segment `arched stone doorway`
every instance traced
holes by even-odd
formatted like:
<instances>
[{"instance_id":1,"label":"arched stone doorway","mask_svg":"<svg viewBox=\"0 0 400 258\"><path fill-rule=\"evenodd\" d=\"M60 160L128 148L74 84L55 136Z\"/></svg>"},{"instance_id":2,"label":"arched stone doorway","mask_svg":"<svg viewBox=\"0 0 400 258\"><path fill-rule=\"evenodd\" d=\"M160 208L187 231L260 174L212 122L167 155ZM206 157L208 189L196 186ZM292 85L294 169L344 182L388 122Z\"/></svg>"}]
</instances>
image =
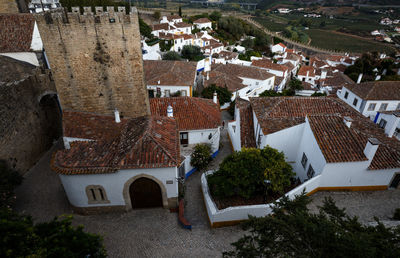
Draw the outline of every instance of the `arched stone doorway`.
<instances>
[{"instance_id":1,"label":"arched stone doorway","mask_svg":"<svg viewBox=\"0 0 400 258\"><path fill-rule=\"evenodd\" d=\"M162 195L160 186L156 182L151 179L142 177L134 181L130 186L129 191L130 195L131 203L133 209L138 208L162 207Z\"/></svg>"},{"instance_id":2,"label":"arched stone doorway","mask_svg":"<svg viewBox=\"0 0 400 258\"><path fill-rule=\"evenodd\" d=\"M153 189L158 189L154 186L153 182L157 185L160 192L159 196L161 196L161 204L157 203L157 205L166 208L168 208L168 204L167 193L165 186L162 182L153 176L146 174L141 174L133 177L126 181L124 185L123 193L124 201L125 199L126 210L130 210L133 208L137 208L132 206L134 204L133 197L135 193L133 189L135 185L140 187L140 183L148 184L152 184ZM145 182L141 180L142 181L137 181L141 179L146 179L151 180ZM131 194L131 188L133 192Z\"/></svg>"}]
</instances>

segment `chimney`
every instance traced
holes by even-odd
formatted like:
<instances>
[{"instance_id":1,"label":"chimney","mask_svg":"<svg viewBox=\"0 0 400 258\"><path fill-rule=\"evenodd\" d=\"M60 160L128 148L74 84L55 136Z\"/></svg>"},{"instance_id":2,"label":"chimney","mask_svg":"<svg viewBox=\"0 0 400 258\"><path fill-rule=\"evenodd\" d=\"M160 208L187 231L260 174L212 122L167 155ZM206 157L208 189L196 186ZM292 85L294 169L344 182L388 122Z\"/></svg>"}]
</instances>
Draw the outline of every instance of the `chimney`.
<instances>
[{"instance_id":1,"label":"chimney","mask_svg":"<svg viewBox=\"0 0 400 258\"><path fill-rule=\"evenodd\" d=\"M215 91L213 94L213 101L216 105L218 102L217 94Z\"/></svg>"},{"instance_id":2,"label":"chimney","mask_svg":"<svg viewBox=\"0 0 400 258\"><path fill-rule=\"evenodd\" d=\"M377 75L375 79L375 81L377 81L381 79L381 75Z\"/></svg>"},{"instance_id":3,"label":"chimney","mask_svg":"<svg viewBox=\"0 0 400 258\"><path fill-rule=\"evenodd\" d=\"M344 117L344 122L347 127L350 128L352 123L353 119L347 116Z\"/></svg>"},{"instance_id":4,"label":"chimney","mask_svg":"<svg viewBox=\"0 0 400 258\"><path fill-rule=\"evenodd\" d=\"M115 117L115 121L116 123L120 123L121 122L120 117L120 116L119 112L116 108L114 112Z\"/></svg>"},{"instance_id":5,"label":"chimney","mask_svg":"<svg viewBox=\"0 0 400 258\"><path fill-rule=\"evenodd\" d=\"M321 73L321 79L325 79L327 75L327 71L326 70L322 70Z\"/></svg>"},{"instance_id":6,"label":"chimney","mask_svg":"<svg viewBox=\"0 0 400 258\"><path fill-rule=\"evenodd\" d=\"M206 80L209 80L209 72L207 72L207 75Z\"/></svg>"},{"instance_id":7,"label":"chimney","mask_svg":"<svg viewBox=\"0 0 400 258\"><path fill-rule=\"evenodd\" d=\"M379 146L380 143L378 139L374 138L368 138L367 144L366 145L364 151L365 156L367 157L370 162L371 163Z\"/></svg>"},{"instance_id":8,"label":"chimney","mask_svg":"<svg viewBox=\"0 0 400 258\"><path fill-rule=\"evenodd\" d=\"M171 105L168 105L167 110L167 117L173 117L173 109Z\"/></svg>"},{"instance_id":9,"label":"chimney","mask_svg":"<svg viewBox=\"0 0 400 258\"><path fill-rule=\"evenodd\" d=\"M306 81L308 81L309 77L309 70L307 70L306 77Z\"/></svg>"},{"instance_id":10,"label":"chimney","mask_svg":"<svg viewBox=\"0 0 400 258\"><path fill-rule=\"evenodd\" d=\"M357 84L361 84L360 83L362 79L363 75L364 74L360 73L357 80Z\"/></svg>"}]
</instances>

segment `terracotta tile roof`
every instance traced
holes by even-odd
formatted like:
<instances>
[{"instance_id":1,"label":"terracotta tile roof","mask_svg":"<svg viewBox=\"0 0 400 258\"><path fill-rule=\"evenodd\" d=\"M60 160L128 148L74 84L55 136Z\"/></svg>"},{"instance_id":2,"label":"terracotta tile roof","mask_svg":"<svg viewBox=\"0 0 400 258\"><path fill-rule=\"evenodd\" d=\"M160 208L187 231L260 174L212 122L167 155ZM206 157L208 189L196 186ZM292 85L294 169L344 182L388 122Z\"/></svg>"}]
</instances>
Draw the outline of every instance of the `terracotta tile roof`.
<instances>
[{"instance_id":1,"label":"terracotta tile roof","mask_svg":"<svg viewBox=\"0 0 400 258\"><path fill-rule=\"evenodd\" d=\"M246 78L250 78L258 80L265 80L270 78L274 76L266 71L255 67L230 64L212 64L211 71L209 74L209 80L204 81L205 87L206 87L212 84L216 84L217 86L226 87L231 91L235 91L242 88L247 87L241 82L243 81L240 77Z\"/></svg>"},{"instance_id":2,"label":"terracotta tile roof","mask_svg":"<svg viewBox=\"0 0 400 258\"><path fill-rule=\"evenodd\" d=\"M273 63L272 60L266 59L262 59L258 60L253 60L251 65L254 66L262 68L266 68L268 69L280 71L284 72L288 70L289 69L287 66L279 64Z\"/></svg>"},{"instance_id":3,"label":"terracotta tile roof","mask_svg":"<svg viewBox=\"0 0 400 258\"><path fill-rule=\"evenodd\" d=\"M165 117L156 117L142 117L129 119L117 134L116 136L109 139L97 139L93 141L77 141L72 143L70 149L61 150L54 153L51 163L52 169L61 174L71 175L78 174L87 174L114 173L122 169L151 168L172 167L179 166L181 162L178 133L176 122L172 119ZM77 117L80 116L79 112L75 112ZM96 127L92 130L98 130Z\"/></svg>"},{"instance_id":4,"label":"terracotta tile roof","mask_svg":"<svg viewBox=\"0 0 400 258\"><path fill-rule=\"evenodd\" d=\"M400 117L400 110L394 110L390 111L379 111L379 113L391 115L393 115L397 117Z\"/></svg>"},{"instance_id":5,"label":"terracotta tile roof","mask_svg":"<svg viewBox=\"0 0 400 258\"><path fill-rule=\"evenodd\" d=\"M175 27L171 25L170 25L167 23L161 23L163 24L159 24L151 25L152 29L152 31L165 30L170 30L175 29Z\"/></svg>"},{"instance_id":6,"label":"terracotta tile roof","mask_svg":"<svg viewBox=\"0 0 400 258\"><path fill-rule=\"evenodd\" d=\"M311 86L313 85L307 82L303 81L302 81L301 83L303 87L303 90L312 90L316 91L318 89Z\"/></svg>"},{"instance_id":7,"label":"terracotta tile roof","mask_svg":"<svg viewBox=\"0 0 400 258\"><path fill-rule=\"evenodd\" d=\"M286 48L286 45L282 44L284 43L279 43L278 45L284 48Z\"/></svg>"},{"instance_id":8,"label":"terracotta tile roof","mask_svg":"<svg viewBox=\"0 0 400 258\"><path fill-rule=\"evenodd\" d=\"M194 23L210 23L211 21L207 18L202 18L195 20Z\"/></svg>"},{"instance_id":9,"label":"terracotta tile roof","mask_svg":"<svg viewBox=\"0 0 400 258\"><path fill-rule=\"evenodd\" d=\"M178 28L181 28L192 27L192 24L190 24L183 22L177 22L179 23L175 23L174 26Z\"/></svg>"},{"instance_id":10,"label":"terracotta tile roof","mask_svg":"<svg viewBox=\"0 0 400 258\"><path fill-rule=\"evenodd\" d=\"M122 129L128 121L128 119L124 119L122 118L120 123L115 123L115 117L111 115L100 115L92 113L71 111L69 110L63 110L63 119L62 117L64 136L67 137L96 140L97 139L101 139L108 140L113 139L119 135Z\"/></svg>"},{"instance_id":11,"label":"terracotta tile roof","mask_svg":"<svg viewBox=\"0 0 400 258\"><path fill-rule=\"evenodd\" d=\"M348 67L342 64L339 64L335 66L335 70L336 69L343 73L346 69Z\"/></svg>"},{"instance_id":12,"label":"terracotta tile roof","mask_svg":"<svg viewBox=\"0 0 400 258\"><path fill-rule=\"evenodd\" d=\"M219 57L220 58L224 58L226 60L234 59L238 57L239 54L237 52L225 51L221 51L218 53Z\"/></svg>"},{"instance_id":13,"label":"terracotta tile roof","mask_svg":"<svg viewBox=\"0 0 400 258\"><path fill-rule=\"evenodd\" d=\"M360 136L355 130L346 126L343 120L343 118L337 115L319 115L315 116L309 116L308 119L311 129L320 148L325 158L327 163L362 161L368 160L363 152L365 147L364 137Z\"/></svg>"},{"instance_id":14,"label":"terracotta tile roof","mask_svg":"<svg viewBox=\"0 0 400 258\"><path fill-rule=\"evenodd\" d=\"M315 77L315 71L314 67L310 66L301 66L298 72L298 75L303 76L307 76L307 72L309 72L308 76L311 77Z\"/></svg>"},{"instance_id":15,"label":"terracotta tile roof","mask_svg":"<svg viewBox=\"0 0 400 258\"><path fill-rule=\"evenodd\" d=\"M167 20L172 21L174 19L181 19L183 18L178 15L169 15L171 16L167 16Z\"/></svg>"},{"instance_id":16,"label":"terracotta tile roof","mask_svg":"<svg viewBox=\"0 0 400 258\"><path fill-rule=\"evenodd\" d=\"M400 100L400 81L376 81L372 82L363 82L365 83L347 85L346 88L354 93L361 98L365 100Z\"/></svg>"},{"instance_id":17,"label":"terracotta tile roof","mask_svg":"<svg viewBox=\"0 0 400 258\"><path fill-rule=\"evenodd\" d=\"M284 58L286 59L300 62L301 60L301 56L292 52L288 52L287 56Z\"/></svg>"},{"instance_id":18,"label":"terracotta tile roof","mask_svg":"<svg viewBox=\"0 0 400 258\"><path fill-rule=\"evenodd\" d=\"M362 147L366 145L368 138L377 138L381 143L368 169L377 169L400 168L400 142L385 135L384 131L371 121L339 99L332 97L280 97L266 98L260 97L258 98L250 98L251 107L256 116L264 135L270 134L305 122L305 117L333 115L342 117L347 116L353 119L351 126L353 133L357 135L359 141ZM349 152L349 155L360 155L357 153ZM343 127L338 127L337 130L342 131ZM348 141L352 141L356 138L349 138ZM347 159L352 159L355 157L351 157Z\"/></svg>"},{"instance_id":19,"label":"terracotta tile roof","mask_svg":"<svg viewBox=\"0 0 400 258\"><path fill-rule=\"evenodd\" d=\"M236 106L239 110L240 114L240 131L241 147L251 148L255 148L256 146L254 131L254 127L253 116L251 106L249 101L241 99L242 98L237 98L236 101Z\"/></svg>"},{"instance_id":20,"label":"terracotta tile roof","mask_svg":"<svg viewBox=\"0 0 400 258\"><path fill-rule=\"evenodd\" d=\"M31 51L30 47L31 47L34 25L35 21L33 16L30 14L0 14L0 53L15 52L27 52Z\"/></svg>"},{"instance_id":21,"label":"terracotta tile roof","mask_svg":"<svg viewBox=\"0 0 400 258\"><path fill-rule=\"evenodd\" d=\"M322 84L323 86L340 87L340 88L349 84L353 84L354 82L346 75L340 72L338 72L333 74L333 77L330 77L325 79Z\"/></svg>"},{"instance_id":22,"label":"terracotta tile roof","mask_svg":"<svg viewBox=\"0 0 400 258\"><path fill-rule=\"evenodd\" d=\"M145 79L146 85L160 85L183 86L193 86L194 82L196 76L197 64L196 62L172 61L162 60L144 60L143 62L145 75Z\"/></svg>"},{"instance_id":23,"label":"terracotta tile roof","mask_svg":"<svg viewBox=\"0 0 400 258\"><path fill-rule=\"evenodd\" d=\"M209 99L190 97L172 97L170 98L154 98L150 99L150 107L152 115L161 116L167 116L167 108L170 104L173 109L173 116L177 123L179 131L192 130L207 129L218 128L221 124L221 115L219 106Z\"/></svg>"},{"instance_id":24,"label":"terracotta tile roof","mask_svg":"<svg viewBox=\"0 0 400 258\"><path fill-rule=\"evenodd\" d=\"M289 70L290 71L292 71L295 67L292 63L288 62L282 65L286 66Z\"/></svg>"}]
</instances>

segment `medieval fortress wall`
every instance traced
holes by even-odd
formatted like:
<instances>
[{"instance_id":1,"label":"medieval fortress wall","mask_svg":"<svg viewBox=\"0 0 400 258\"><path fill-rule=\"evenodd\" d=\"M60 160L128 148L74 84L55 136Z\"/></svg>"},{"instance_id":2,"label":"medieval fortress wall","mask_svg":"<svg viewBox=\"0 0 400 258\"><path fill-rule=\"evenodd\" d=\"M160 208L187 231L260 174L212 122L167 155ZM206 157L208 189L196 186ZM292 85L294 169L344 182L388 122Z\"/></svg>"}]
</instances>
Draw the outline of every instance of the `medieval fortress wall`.
<instances>
[{"instance_id":1,"label":"medieval fortress wall","mask_svg":"<svg viewBox=\"0 0 400 258\"><path fill-rule=\"evenodd\" d=\"M95 7L94 14L90 7L83 7L84 13L80 14L79 7L72 8L72 12L58 11L47 12L43 14L35 14L35 16L54 78L62 109L91 112L102 114L112 114L117 108L122 116L136 117L150 114L148 97L144 81L140 36L137 10L133 7L127 15L124 7L118 7L118 11L114 11L114 7L107 7L107 11L103 11L103 7Z\"/></svg>"}]
</instances>

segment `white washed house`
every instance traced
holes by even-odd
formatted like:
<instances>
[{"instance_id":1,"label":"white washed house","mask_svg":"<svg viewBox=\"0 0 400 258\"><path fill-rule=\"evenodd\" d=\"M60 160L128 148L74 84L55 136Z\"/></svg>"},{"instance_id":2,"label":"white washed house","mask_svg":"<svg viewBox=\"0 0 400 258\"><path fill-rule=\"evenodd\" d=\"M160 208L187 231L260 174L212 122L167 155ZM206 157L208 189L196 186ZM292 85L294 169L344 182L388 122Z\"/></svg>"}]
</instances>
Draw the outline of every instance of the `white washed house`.
<instances>
[{"instance_id":1,"label":"white washed house","mask_svg":"<svg viewBox=\"0 0 400 258\"><path fill-rule=\"evenodd\" d=\"M399 109L395 111L388 111L378 112L376 116L375 122L379 125L380 128L384 129L385 133L388 137L392 137L398 139L400 142L400 109Z\"/></svg>"},{"instance_id":2,"label":"white washed house","mask_svg":"<svg viewBox=\"0 0 400 258\"><path fill-rule=\"evenodd\" d=\"M342 88L342 90L337 92L338 97L363 115L370 118L370 119L375 120L375 116L377 115L377 112L384 111L391 111L400 109L400 83L396 81L376 81L372 82L368 82L356 84L347 85Z\"/></svg>"},{"instance_id":3,"label":"white washed house","mask_svg":"<svg viewBox=\"0 0 400 258\"><path fill-rule=\"evenodd\" d=\"M197 63L195 62L172 61L162 60L145 60L143 61L145 77L145 82L150 98L157 97L169 97L178 94L181 96L192 96L194 90L196 90L196 85Z\"/></svg>"},{"instance_id":4,"label":"white washed house","mask_svg":"<svg viewBox=\"0 0 400 258\"><path fill-rule=\"evenodd\" d=\"M287 160L292 166L297 176L302 182L316 176L320 175L317 189L321 190L338 189L361 190L371 190L386 189L391 186L396 188L400 178L400 154L397 140L387 137L381 129L371 121L353 110L340 100L331 98L277 97L275 98L251 98L250 102L253 113L252 117L246 119L253 119L255 141L257 147L262 148L268 145L284 152Z\"/></svg>"},{"instance_id":5,"label":"white washed house","mask_svg":"<svg viewBox=\"0 0 400 258\"><path fill-rule=\"evenodd\" d=\"M271 52L274 53L284 53L286 51L287 47L282 43L278 43L278 44L271 46Z\"/></svg>"},{"instance_id":6,"label":"white washed house","mask_svg":"<svg viewBox=\"0 0 400 258\"><path fill-rule=\"evenodd\" d=\"M204 29L211 29L212 27L212 22L207 18L202 18L195 20L193 23L197 28L201 30Z\"/></svg>"},{"instance_id":7,"label":"white washed house","mask_svg":"<svg viewBox=\"0 0 400 258\"><path fill-rule=\"evenodd\" d=\"M64 143L65 149L56 152L51 161L51 168L58 173L71 206L76 212L85 213L130 210L134 208L154 207L159 206L166 208L177 206L178 188L177 178L183 175L184 171L178 169L185 163L181 158L176 123L174 119L163 117L143 117L127 119L120 118L117 110L115 116L101 115L79 112L63 111Z\"/></svg>"}]
</instances>

